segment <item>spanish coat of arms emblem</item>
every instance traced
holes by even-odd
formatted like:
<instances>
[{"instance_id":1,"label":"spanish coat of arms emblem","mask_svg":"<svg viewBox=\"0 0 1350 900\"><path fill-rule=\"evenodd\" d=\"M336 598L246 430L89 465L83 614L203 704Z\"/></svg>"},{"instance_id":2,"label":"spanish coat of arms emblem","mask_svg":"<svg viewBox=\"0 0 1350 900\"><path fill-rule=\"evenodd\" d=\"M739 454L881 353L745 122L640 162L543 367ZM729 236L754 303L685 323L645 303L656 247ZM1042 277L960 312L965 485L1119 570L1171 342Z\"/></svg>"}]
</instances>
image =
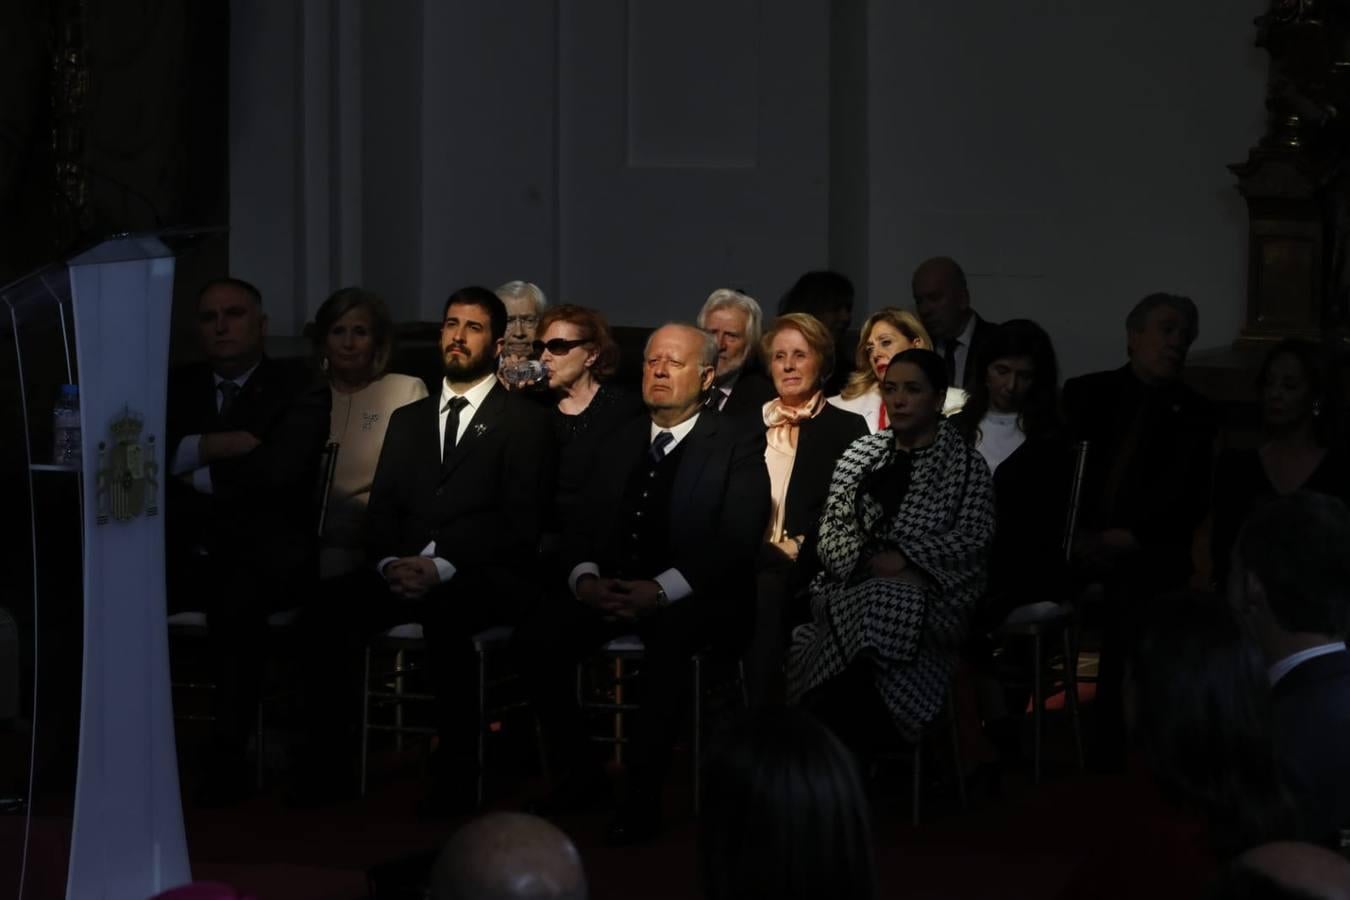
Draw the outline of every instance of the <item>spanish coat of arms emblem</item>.
<instances>
[{"instance_id":1,"label":"spanish coat of arms emblem","mask_svg":"<svg viewBox=\"0 0 1350 900\"><path fill-rule=\"evenodd\" d=\"M153 516L158 514L159 465L156 461L156 443L153 435L142 441L143 419L124 407L123 414L110 425L111 442L101 440L98 445L99 463L97 474L97 524L105 524L111 519L120 522L130 521L142 515Z\"/></svg>"}]
</instances>

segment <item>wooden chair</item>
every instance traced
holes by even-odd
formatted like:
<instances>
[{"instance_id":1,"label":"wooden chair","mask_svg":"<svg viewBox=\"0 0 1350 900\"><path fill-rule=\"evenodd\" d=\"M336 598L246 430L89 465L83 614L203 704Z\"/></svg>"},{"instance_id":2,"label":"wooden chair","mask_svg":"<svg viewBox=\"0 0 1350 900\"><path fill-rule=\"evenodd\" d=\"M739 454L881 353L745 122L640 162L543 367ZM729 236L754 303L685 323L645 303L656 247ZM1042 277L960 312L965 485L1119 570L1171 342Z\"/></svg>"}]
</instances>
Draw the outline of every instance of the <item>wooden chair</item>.
<instances>
[{"instance_id":1,"label":"wooden chair","mask_svg":"<svg viewBox=\"0 0 1350 900\"><path fill-rule=\"evenodd\" d=\"M607 713L612 716L613 726L610 734L593 736L593 740L613 745L615 762L622 763L624 747L628 740L625 729L625 714L640 709L640 705L626 698L627 687L634 675L628 671L630 664L642 662L646 649L638 635L624 635L609 642L599 651L598 658L607 671L607 684L593 689L588 698L585 684L586 662L579 664L576 670L576 686L577 702L583 712ZM704 718L704 705L706 697L705 670L709 662L707 654L696 654L691 658L690 669L692 700L692 717L691 779L694 811L698 812L700 800ZM749 707L743 664L738 660L730 686L736 688L741 707Z\"/></svg>"},{"instance_id":2,"label":"wooden chair","mask_svg":"<svg viewBox=\"0 0 1350 900\"><path fill-rule=\"evenodd\" d=\"M435 736L435 727L407 723L405 716L405 704L429 705L435 701L434 693L410 689L410 682L420 677L424 667L418 658L426 652L423 627L416 623L405 623L374 637L365 648L360 759L360 792L363 797L367 792L370 738L375 733L394 734L395 749L401 752L405 735ZM490 704L493 690L514 679L510 677L495 679L490 678L490 657L508 646L515 630L510 626L495 626L478 633L473 639L477 660L478 682L477 803L483 803L488 735L491 717L512 705ZM372 713L381 706L391 710L392 722L376 722ZM382 652L393 657L388 667L375 670L375 659Z\"/></svg>"}]
</instances>

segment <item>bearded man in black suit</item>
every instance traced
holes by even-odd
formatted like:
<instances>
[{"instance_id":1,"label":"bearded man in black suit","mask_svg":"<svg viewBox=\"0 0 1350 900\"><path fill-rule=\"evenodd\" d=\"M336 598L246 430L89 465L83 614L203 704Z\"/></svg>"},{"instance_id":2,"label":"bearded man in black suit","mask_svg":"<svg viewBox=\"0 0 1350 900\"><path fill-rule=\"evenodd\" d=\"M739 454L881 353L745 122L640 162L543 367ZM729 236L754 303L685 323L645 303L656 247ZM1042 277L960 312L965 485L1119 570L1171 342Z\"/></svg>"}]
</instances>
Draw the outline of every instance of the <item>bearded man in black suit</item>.
<instances>
[{"instance_id":1,"label":"bearded man in black suit","mask_svg":"<svg viewBox=\"0 0 1350 900\"><path fill-rule=\"evenodd\" d=\"M556 462L553 434L544 410L535 402L501 388L495 376L506 329L507 309L495 294L480 286L455 291L445 303L440 344L446 373L440 391L393 412L374 476L368 511L370 555L378 564L337 589L338 597L317 604L305 617L316 680L311 686L311 729L320 738L342 720L356 693L327 684L329 673L348 671L369 635L401 623L421 623L427 644L429 673L436 698L439 748L432 764L433 783L423 809L436 813L466 812L477 804L478 760L477 668L472 636L489 627L514 624L538 589L534 581L543 516L551 504ZM307 778L342 775L310 766Z\"/></svg>"},{"instance_id":2,"label":"bearded man in black suit","mask_svg":"<svg viewBox=\"0 0 1350 900\"><path fill-rule=\"evenodd\" d=\"M260 696L267 615L297 602L317 580L317 468L329 431L330 393L311 379L304 366L288 366L263 356L267 320L258 288L240 279L220 278L205 285L198 298L198 327L206 362L174 370L167 385L168 452L173 476L167 484L166 565L170 609L206 612L210 664L214 680L212 766L197 799L206 806L230 802L247 793L251 781L244 757L247 738L252 733Z\"/></svg>"},{"instance_id":3,"label":"bearded man in black suit","mask_svg":"<svg viewBox=\"0 0 1350 900\"><path fill-rule=\"evenodd\" d=\"M648 839L660 829L660 792L687 702L691 656L714 645L738 652L746 644L752 625L757 555L768 523L770 496L763 429L703 406L716 374L717 346L709 334L691 326L674 324L655 330L644 353L643 398L649 412L617 431L599 452L583 513L569 528L563 552L570 573L565 594L548 598L517 636L517 647L529 681L531 697L557 761L554 810L584 803L603 777L597 760L591 757L573 691L575 663L619 635L636 633L644 643L643 700L630 750L629 795L610 831L611 843L624 844Z\"/></svg>"}]
</instances>

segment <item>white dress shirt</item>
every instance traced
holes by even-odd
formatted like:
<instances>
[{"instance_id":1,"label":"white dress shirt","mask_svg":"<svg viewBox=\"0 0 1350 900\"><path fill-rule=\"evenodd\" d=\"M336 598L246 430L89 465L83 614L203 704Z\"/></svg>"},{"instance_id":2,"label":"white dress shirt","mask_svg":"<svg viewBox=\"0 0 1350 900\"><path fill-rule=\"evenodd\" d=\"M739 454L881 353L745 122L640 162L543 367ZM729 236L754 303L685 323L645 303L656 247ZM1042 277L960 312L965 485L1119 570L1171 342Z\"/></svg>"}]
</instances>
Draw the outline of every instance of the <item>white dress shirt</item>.
<instances>
[{"instance_id":1,"label":"white dress shirt","mask_svg":"<svg viewBox=\"0 0 1350 900\"><path fill-rule=\"evenodd\" d=\"M964 386L964 375L977 320L977 316L972 312L966 326L956 339L957 342L953 352L954 362L954 369L953 386L960 388ZM945 347L938 347L939 353L945 356Z\"/></svg>"},{"instance_id":2,"label":"white dress shirt","mask_svg":"<svg viewBox=\"0 0 1350 900\"><path fill-rule=\"evenodd\" d=\"M438 432L440 439L439 454L443 457L450 399L457 396L465 398L467 405L460 411L456 439L456 446L463 439L474 417L491 391L496 385L496 375L492 373L485 376L461 394L453 391L448 380L444 380L440 397ZM436 543L433 539L418 554L433 561L441 584L452 579L457 571L454 565L438 555ZM377 562L377 569L382 575L387 565L394 561L397 557L386 557Z\"/></svg>"},{"instance_id":3,"label":"white dress shirt","mask_svg":"<svg viewBox=\"0 0 1350 900\"><path fill-rule=\"evenodd\" d=\"M1346 642L1334 642L1306 649L1293 654L1278 661L1268 669L1268 679L1272 687L1299 665L1309 660L1322 656L1344 651L1348 648Z\"/></svg>"},{"instance_id":4,"label":"white dress shirt","mask_svg":"<svg viewBox=\"0 0 1350 900\"><path fill-rule=\"evenodd\" d=\"M668 600L673 603L692 594L693 590L685 577L676 568L669 568L652 578L665 593ZM649 446L661 432L665 431L670 433L674 439L666 446L665 455L671 453L693 429L699 417L697 412L694 416L670 428L663 428L652 421L649 436ZM600 576L600 568L595 562L581 562L569 573L569 584L575 597L580 578L586 575Z\"/></svg>"},{"instance_id":5,"label":"white dress shirt","mask_svg":"<svg viewBox=\"0 0 1350 900\"><path fill-rule=\"evenodd\" d=\"M175 476L191 472L191 486L200 493L213 494L213 487L209 465L203 465L200 460L200 448L201 434L184 435L179 442L170 465L171 473ZM222 408L224 397L219 387L224 381L231 381L241 391L258 366L256 364L239 376L230 380L212 372L215 403L218 413Z\"/></svg>"}]
</instances>

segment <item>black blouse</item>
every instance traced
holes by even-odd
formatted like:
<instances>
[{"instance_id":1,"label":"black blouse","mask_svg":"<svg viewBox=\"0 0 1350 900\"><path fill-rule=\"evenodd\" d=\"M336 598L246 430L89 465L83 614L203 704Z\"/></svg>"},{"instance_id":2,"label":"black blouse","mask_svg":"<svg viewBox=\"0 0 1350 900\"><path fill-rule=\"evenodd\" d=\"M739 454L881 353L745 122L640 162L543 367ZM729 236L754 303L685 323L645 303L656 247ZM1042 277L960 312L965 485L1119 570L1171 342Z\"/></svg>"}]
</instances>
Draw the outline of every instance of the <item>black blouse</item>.
<instances>
[{"instance_id":1,"label":"black blouse","mask_svg":"<svg viewBox=\"0 0 1350 900\"><path fill-rule=\"evenodd\" d=\"M580 413L569 415L560 411L556 405L552 408L551 417L559 449L559 460L554 530L564 531L578 513L582 494L589 480L596 447L617 428L643 412L643 405L635 393L606 382L602 384L586 408Z\"/></svg>"},{"instance_id":2,"label":"black blouse","mask_svg":"<svg viewBox=\"0 0 1350 900\"><path fill-rule=\"evenodd\" d=\"M1221 587L1226 584L1232 550L1245 519L1261 504L1275 498L1279 493L1269 479L1256 449L1223 451L1216 460L1213 487L1211 549L1212 580ZM1344 450L1328 449L1321 463L1298 489L1334 496L1350 504L1350 460Z\"/></svg>"}]
</instances>

